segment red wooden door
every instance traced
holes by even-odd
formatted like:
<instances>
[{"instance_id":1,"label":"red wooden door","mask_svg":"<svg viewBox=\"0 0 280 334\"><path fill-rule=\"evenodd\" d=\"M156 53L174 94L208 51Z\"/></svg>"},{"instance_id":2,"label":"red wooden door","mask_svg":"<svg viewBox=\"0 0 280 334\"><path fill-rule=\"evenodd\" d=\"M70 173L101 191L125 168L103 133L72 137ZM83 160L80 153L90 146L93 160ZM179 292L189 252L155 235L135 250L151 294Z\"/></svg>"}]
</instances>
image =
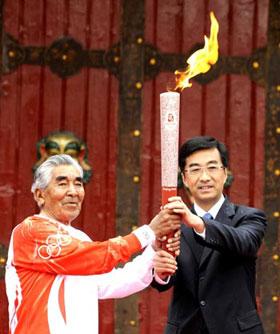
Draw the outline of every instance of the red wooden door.
<instances>
[{"instance_id":1,"label":"red wooden door","mask_svg":"<svg viewBox=\"0 0 280 334\"><path fill-rule=\"evenodd\" d=\"M86 198L82 214L76 225L95 239L103 240L115 235L119 217L116 221L118 140L122 137L125 126L118 125L118 119L121 109L118 78L105 68L82 67L79 72L68 78L62 79L47 67L23 64L9 74L2 76L2 94L0 98L0 138L2 143L0 153L0 244L7 246L12 228L24 218L36 210L30 191L32 176L31 170L36 160L36 142L53 130L69 130L85 140L89 149L89 160L93 168L93 178L86 188ZM265 89L255 83L246 75L228 75L221 76L207 85L201 85L194 81L193 87L185 90L181 96L180 143L193 135L206 134L213 135L226 143L230 150L230 168L234 176L234 181L228 193L233 201L258 207L263 207ZM144 10L145 23L143 41L150 44L162 53L187 53L198 43L202 43L204 34L209 34L209 11L213 10L220 24L219 40L221 56L250 56L255 49L266 45L268 0L253 1L187 0L146 0ZM68 35L78 41L85 49L108 50L120 40L123 29L121 21L124 3L130 1L100 0L14 0L4 2L3 17L3 28L24 46L48 46L60 37ZM147 223L160 207L160 145L159 122L159 94L166 90L167 84L174 75L170 72L162 72L143 83L142 96L140 137L141 141L140 162L141 170L139 188L139 221L133 221L132 225ZM102 302L100 310L100 333L128 333L159 334L163 331L170 293L159 294L149 288L140 294L117 303L117 313L114 315L114 303L110 301ZM7 334L7 304L5 298L3 278L0 278L0 333ZM264 268L267 260L262 257L259 262L259 268ZM258 295L262 303L262 286L258 282ZM129 109L128 119L136 111ZM121 60L116 56L113 60L117 63ZM277 326L275 317L273 328Z\"/></svg>"}]
</instances>

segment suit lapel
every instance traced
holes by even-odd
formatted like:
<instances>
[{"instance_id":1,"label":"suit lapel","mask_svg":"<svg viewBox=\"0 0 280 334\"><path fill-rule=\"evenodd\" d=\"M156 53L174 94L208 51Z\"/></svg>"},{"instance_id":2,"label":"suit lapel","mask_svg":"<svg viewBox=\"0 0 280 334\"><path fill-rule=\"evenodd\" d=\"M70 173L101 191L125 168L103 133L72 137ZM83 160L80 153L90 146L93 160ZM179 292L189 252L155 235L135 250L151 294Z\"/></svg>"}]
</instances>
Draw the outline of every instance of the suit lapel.
<instances>
[{"instance_id":1,"label":"suit lapel","mask_svg":"<svg viewBox=\"0 0 280 334\"><path fill-rule=\"evenodd\" d=\"M199 264L202 252L203 252L203 246L196 241L193 234L194 233L192 229L187 227L184 224L181 229L183 237L190 248L198 264Z\"/></svg>"},{"instance_id":2,"label":"suit lapel","mask_svg":"<svg viewBox=\"0 0 280 334\"><path fill-rule=\"evenodd\" d=\"M199 264L203 250L204 247L195 240L194 236L194 232L192 228L188 228L187 226L183 225L181 230L184 238L187 243L192 251L193 255L197 262ZM192 206L190 209L193 214L197 215L197 214Z\"/></svg>"},{"instance_id":3,"label":"suit lapel","mask_svg":"<svg viewBox=\"0 0 280 334\"><path fill-rule=\"evenodd\" d=\"M235 214L234 205L226 198L215 219L216 220L223 224L230 225L234 225L234 221L233 221L232 217ZM201 267L213 252L213 249L206 246L205 246L201 257L199 267Z\"/></svg>"}]
</instances>

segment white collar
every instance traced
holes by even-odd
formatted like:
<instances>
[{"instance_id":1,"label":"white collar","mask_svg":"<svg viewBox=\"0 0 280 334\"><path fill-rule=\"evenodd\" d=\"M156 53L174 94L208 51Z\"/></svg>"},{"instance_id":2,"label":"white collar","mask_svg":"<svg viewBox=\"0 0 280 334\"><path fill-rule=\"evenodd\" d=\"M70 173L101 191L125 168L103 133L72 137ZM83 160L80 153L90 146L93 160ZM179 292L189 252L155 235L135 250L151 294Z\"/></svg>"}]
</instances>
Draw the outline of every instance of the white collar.
<instances>
[{"instance_id":1,"label":"white collar","mask_svg":"<svg viewBox=\"0 0 280 334\"><path fill-rule=\"evenodd\" d=\"M221 207L225 200L225 198L223 194L222 194L219 200L206 212L205 210L204 210L195 203L194 204L194 209L198 216L202 217L208 212L209 213L211 214L214 219L215 219Z\"/></svg>"},{"instance_id":2,"label":"white collar","mask_svg":"<svg viewBox=\"0 0 280 334\"><path fill-rule=\"evenodd\" d=\"M41 213L33 215L39 217L40 217L48 220L54 223L56 223L60 224L64 226L71 226L71 223L67 224L64 223L59 221L54 218L50 217L47 214Z\"/></svg>"}]
</instances>

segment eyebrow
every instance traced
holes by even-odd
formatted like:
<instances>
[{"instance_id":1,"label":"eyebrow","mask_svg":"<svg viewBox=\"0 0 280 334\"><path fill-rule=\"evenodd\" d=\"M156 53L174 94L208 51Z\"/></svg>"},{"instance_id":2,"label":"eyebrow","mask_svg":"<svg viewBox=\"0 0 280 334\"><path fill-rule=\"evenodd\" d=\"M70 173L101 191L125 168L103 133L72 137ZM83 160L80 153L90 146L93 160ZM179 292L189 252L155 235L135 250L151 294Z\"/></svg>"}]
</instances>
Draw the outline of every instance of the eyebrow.
<instances>
[{"instance_id":1,"label":"eyebrow","mask_svg":"<svg viewBox=\"0 0 280 334\"><path fill-rule=\"evenodd\" d=\"M215 160L210 160L212 161L208 161L206 164L206 165L213 164L218 164L219 162ZM187 167L198 166L202 166L198 163L192 163Z\"/></svg>"},{"instance_id":2,"label":"eyebrow","mask_svg":"<svg viewBox=\"0 0 280 334\"><path fill-rule=\"evenodd\" d=\"M66 176L57 176L56 179L56 181L60 182L61 181L66 180L69 178ZM80 177L76 177L75 180L76 181L82 182L82 178Z\"/></svg>"}]
</instances>

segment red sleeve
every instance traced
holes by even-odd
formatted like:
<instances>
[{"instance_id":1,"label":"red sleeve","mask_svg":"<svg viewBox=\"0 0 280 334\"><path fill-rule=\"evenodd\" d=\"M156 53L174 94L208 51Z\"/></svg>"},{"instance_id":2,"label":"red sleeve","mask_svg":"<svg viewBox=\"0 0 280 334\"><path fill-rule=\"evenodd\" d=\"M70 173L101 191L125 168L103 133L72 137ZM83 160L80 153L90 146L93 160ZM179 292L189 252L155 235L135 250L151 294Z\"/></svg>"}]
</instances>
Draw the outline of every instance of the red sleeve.
<instances>
[{"instance_id":1,"label":"red sleeve","mask_svg":"<svg viewBox=\"0 0 280 334\"><path fill-rule=\"evenodd\" d=\"M82 241L72 237L61 225L38 217L30 217L16 227L13 233L13 245L14 255L13 264L19 268L23 268L43 272L62 274L84 275L105 273L110 271L120 262L127 262L133 254L141 250L141 245L135 234L130 234L124 237L119 237L103 242L98 242Z\"/></svg>"}]
</instances>

